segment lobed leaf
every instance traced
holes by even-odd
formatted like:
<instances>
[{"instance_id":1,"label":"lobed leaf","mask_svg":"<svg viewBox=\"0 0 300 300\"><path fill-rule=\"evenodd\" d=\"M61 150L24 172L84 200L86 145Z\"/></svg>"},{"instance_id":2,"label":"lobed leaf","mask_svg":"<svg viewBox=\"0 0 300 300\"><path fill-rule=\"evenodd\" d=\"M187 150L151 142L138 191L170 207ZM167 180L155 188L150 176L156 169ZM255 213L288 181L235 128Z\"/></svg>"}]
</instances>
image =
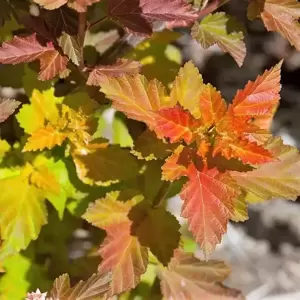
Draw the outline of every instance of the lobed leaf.
<instances>
[{"instance_id":1,"label":"lobed leaf","mask_svg":"<svg viewBox=\"0 0 300 300\"><path fill-rule=\"evenodd\" d=\"M199 106L194 104L198 103L200 94L205 86L203 83L202 77L198 70L195 66L192 61L189 61L180 69L178 75L174 81L170 96L171 100L170 102L174 105L178 103L185 109L189 111L196 119L200 118L201 114Z\"/></svg>"},{"instance_id":2,"label":"lobed leaf","mask_svg":"<svg viewBox=\"0 0 300 300\"><path fill-rule=\"evenodd\" d=\"M180 195L183 201L182 216L188 219L189 229L206 255L211 254L217 244L220 243L222 235L226 232L228 222L234 211L234 200L240 193L238 187L230 177L228 173L220 174L216 169L204 170L200 172L196 168L194 164L191 164L188 169L188 174L189 180L183 188Z\"/></svg>"},{"instance_id":3,"label":"lobed leaf","mask_svg":"<svg viewBox=\"0 0 300 300\"><path fill-rule=\"evenodd\" d=\"M234 18L225 14L224 12L218 12L216 13L207 15L200 23L195 23L193 27L191 33L193 38L194 38L206 49L215 44L217 44L224 52L228 52L235 60L239 66L242 66L244 60L246 55L246 47L243 41L244 36L243 31L239 28L238 24Z\"/></svg>"},{"instance_id":4,"label":"lobed leaf","mask_svg":"<svg viewBox=\"0 0 300 300\"><path fill-rule=\"evenodd\" d=\"M43 193L34 186L29 184L28 180L21 175L11 176L0 180L0 188L1 192L0 199L0 207L2 211L0 218L0 222L1 238L5 240L14 250L19 251L26 248L31 240L35 240L37 238L42 226L47 223L47 211L45 206Z\"/></svg>"},{"instance_id":5,"label":"lobed leaf","mask_svg":"<svg viewBox=\"0 0 300 300\"><path fill-rule=\"evenodd\" d=\"M48 124L45 128L41 128L32 134L28 139L25 145L24 144L23 152L30 151L42 150L46 148L51 149L56 146L61 146L62 144L68 136L68 135L59 131L54 127L52 125Z\"/></svg>"},{"instance_id":6,"label":"lobed leaf","mask_svg":"<svg viewBox=\"0 0 300 300\"><path fill-rule=\"evenodd\" d=\"M243 90L239 90L234 97L233 102L231 108L234 115L235 116L246 118L246 120L252 118L260 118L264 117L272 118L274 114L274 109L276 109L278 105L280 98L280 91L281 87L280 82L280 76L282 61L270 69L264 72L263 75L258 76L255 82L249 81Z\"/></svg>"},{"instance_id":7,"label":"lobed leaf","mask_svg":"<svg viewBox=\"0 0 300 300\"><path fill-rule=\"evenodd\" d=\"M143 75L137 74L139 75L127 76L123 76L115 78L106 76L105 80L101 81L101 90L107 97L113 101L113 107L117 110L121 111L127 115L127 117L146 123L151 129L155 123L155 112L163 108L170 107L167 99L166 98L166 92L164 86L157 80L148 81Z\"/></svg>"},{"instance_id":8,"label":"lobed leaf","mask_svg":"<svg viewBox=\"0 0 300 300\"><path fill-rule=\"evenodd\" d=\"M139 73L141 66L142 65L138 62L125 59L120 59L113 65L99 65L94 67L90 73L87 82L88 86L89 85L99 86L101 82L106 80L106 76L117 77L119 77L123 75L135 75Z\"/></svg>"},{"instance_id":9,"label":"lobed leaf","mask_svg":"<svg viewBox=\"0 0 300 300\"><path fill-rule=\"evenodd\" d=\"M296 0L270 0L258 1L256 0L249 3L248 13L249 17L254 18L259 14L262 19L264 24L268 31L274 31L278 32L289 41L291 45L295 46L296 50L300 50L300 44L299 40L300 32L300 26L298 22L300 15L300 3Z\"/></svg>"},{"instance_id":10,"label":"lobed leaf","mask_svg":"<svg viewBox=\"0 0 300 300\"><path fill-rule=\"evenodd\" d=\"M108 272L112 272L112 280L109 295L111 296L133 288L138 284L140 277L146 270L148 263L148 249L140 245L138 238L131 235L130 230L131 224L128 222L112 225L107 232L108 235L100 247L100 254L103 260L98 269L100 274Z\"/></svg>"},{"instance_id":11,"label":"lobed leaf","mask_svg":"<svg viewBox=\"0 0 300 300\"><path fill-rule=\"evenodd\" d=\"M192 141L195 135L193 133L197 125L198 125L191 114L187 111L184 111L180 106L176 106L172 108L161 110L157 113L157 117L155 119L155 124L154 129L156 133L159 138L165 137L169 138L171 143L179 142L182 138L189 145Z\"/></svg>"},{"instance_id":12,"label":"lobed leaf","mask_svg":"<svg viewBox=\"0 0 300 300\"><path fill-rule=\"evenodd\" d=\"M31 35L26 37L20 37L16 36L10 41L3 43L0 49L0 63L5 64L13 64L26 63L31 62L36 60L40 60L40 67L39 80L49 80L53 78L60 73L66 70L67 66L67 58L60 55L58 51L54 47L52 43L49 43L45 46L41 45L37 39L36 34Z\"/></svg>"},{"instance_id":13,"label":"lobed leaf","mask_svg":"<svg viewBox=\"0 0 300 300\"><path fill-rule=\"evenodd\" d=\"M247 192L246 199L249 202L259 202L274 198L281 198L295 200L300 193L299 184L300 177L298 174L300 156L298 150L291 146L284 145L281 139L278 137L276 138L271 138L265 146L276 158L277 156L279 160L271 163L266 164L253 171L241 173L239 172L231 172L231 176L235 179L238 185Z\"/></svg>"},{"instance_id":14,"label":"lobed leaf","mask_svg":"<svg viewBox=\"0 0 300 300\"><path fill-rule=\"evenodd\" d=\"M152 32L152 23L156 21L183 21L189 23L195 21L198 17L197 13L193 10L191 5L187 4L184 0L168 0L164 1L158 0L124 0L120 2L119 0L109 0L108 7L109 15L118 20L130 31L137 34L150 35Z\"/></svg>"},{"instance_id":15,"label":"lobed leaf","mask_svg":"<svg viewBox=\"0 0 300 300\"><path fill-rule=\"evenodd\" d=\"M189 299L193 300L202 299L217 300L221 299L228 300L240 300L244 299L239 291L225 287L225 286L220 283L227 278L230 272L229 268L222 261L211 260L206 262L198 259L191 255L177 250L167 269L160 267L158 275L161 280L161 290L165 299L175 299L182 300Z\"/></svg>"}]
</instances>

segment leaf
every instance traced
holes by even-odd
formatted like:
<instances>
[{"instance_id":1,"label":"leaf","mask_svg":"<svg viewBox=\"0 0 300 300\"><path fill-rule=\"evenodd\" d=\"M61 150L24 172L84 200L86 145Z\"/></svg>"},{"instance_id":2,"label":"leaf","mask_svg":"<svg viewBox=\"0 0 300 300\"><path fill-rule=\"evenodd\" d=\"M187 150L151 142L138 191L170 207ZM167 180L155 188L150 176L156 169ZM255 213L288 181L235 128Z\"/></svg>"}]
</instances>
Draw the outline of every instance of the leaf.
<instances>
[{"instance_id":1,"label":"leaf","mask_svg":"<svg viewBox=\"0 0 300 300\"><path fill-rule=\"evenodd\" d=\"M16 254L12 256L5 259L3 264L6 272L2 276L0 280L0 293L2 298L5 299L23 300L26 293L30 287L30 283L27 279L26 276L30 270L32 266L32 261L28 258L20 254ZM17 284L18 288L15 288Z\"/></svg>"},{"instance_id":2,"label":"leaf","mask_svg":"<svg viewBox=\"0 0 300 300\"><path fill-rule=\"evenodd\" d=\"M30 151L42 150L46 148L51 149L56 146L61 146L64 141L68 136L67 134L60 132L54 127L52 125L48 124L45 128L41 128L32 134L28 139L25 145L24 144L23 152Z\"/></svg>"},{"instance_id":3,"label":"leaf","mask_svg":"<svg viewBox=\"0 0 300 300\"><path fill-rule=\"evenodd\" d=\"M132 147L133 147L133 140L130 134L126 125L121 118L119 118L115 116L112 125L113 135L112 140L113 144L119 144L121 148Z\"/></svg>"},{"instance_id":4,"label":"leaf","mask_svg":"<svg viewBox=\"0 0 300 300\"><path fill-rule=\"evenodd\" d=\"M168 157L165 161L164 165L162 167L162 179L164 180L173 182L174 181L181 178L182 176L186 176L187 172L187 168L185 166L178 163L181 154L184 150L184 146L183 145L179 145L176 149L173 154Z\"/></svg>"},{"instance_id":5,"label":"leaf","mask_svg":"<svg viewBox=\"0 0 300 300\"><path fill-rule=\"evenodd\" d=\"M125 180L130 178L135 177L138 171L138 165L135 158L126 150L122 149L117 146L111 146L107 148L100 148L90 153L83 152L81 153L74 153L72 154L78 176L82 181L88 184L104 185L108 185L119 182L121 180ZM120 160L122 162L122 166L120 169Z\"/></svg>"},{"instance_id":6,"label":"leaf","mask_svg":"<svg viewBox=\"0 0 300 300\"><path fill-rule=\"evenodd\" d=\"M103 260L99 267L100 274L112 271L112 281L109 296L114 295L135 287L139 281L140 276L145 272L148 262L148 252L147 248L141 246L137 238L132 236L130 231L131 223L127 216L130 210L142 198L138 197L125 202L118 201L119 192L111 192L103 199L101 199L90 205L83 218L95 225L107 231L107 236L100 248L100 254Z\"/></svg>"},{"instance_id":7,"label":"leaf","mask_svg":"<svg viewBox=\"0 0 300 300\"><path fill-rule=\"evenodd\" d=\"M142 202L131 210L128 217L132 222L131 230L133 235L137 236L138 239L142 246L149 247L151 251L163 265L167 265L172 257L174 250L178 248L180 239L180 232L179 234L180 225L175 217L165 210L165 208L153 208L145 202Z\"/></svg>"},{"instance_id":8,"label":"leaf","mask_svg":"<svg viewBox=\"0 0 300 300\"><path fill-rule=\"evenodd\" d=\"M300 30L300 26L298 22L300 15L300 3L296 0L264 0L262 3L258 2L250 3L249 9L251 9L248 14L252 17L256 16L255 14L260 14L264 24L268 31L274 31L278 32L289 41L291 45L295 46L296 50L300 50L300 44L299 40Z\"/></svg>"},{"instance_id":9,"label":"leaf","mask_svg":"<svg viewBox=\"0 0 300 300\"><path fill-rule=\"evenodd\" d=\"M96 201L95 203L90 204L86 212L82 217L90 223L99 228L106 229L115 224L121 224L129 221L127 216L132 207L144 199L142 196L138 196L126 202L117 200L120 194L120 191L112 191L114 192L107 193L105 197Z\"/></svg>"},{"instance_id":10,"label":"leaf","mask_svg":"<svg viewBox=\"0 0 300 300\"><path fill-rule=\"evenodd\" d=\"M51 192L59 195L60 191L60 187L58 182L54 175L50 172L48 168L44 166L37 166L39 167L35 170L34 170L30 177L30 183L43 190L47 192Z\"/></svg>"},{"instance_id":11,"label":"leaf","mask_svg":"<svg viewBox=\"0 0 300 300\"><path fill-rule=\"evenodd\" d=\"M110 229L107 232L108 235L101 246L100 250L100 254L103 260L99 267L100 274L112 271L112 279L110 295L114 295L133 288L138 284L140 277L146 270L148 263L148 252L147 248L141 246L137 237L131 236L130 231L131 224L127 222L115 225L111 225Z\"/></svg>"},{"instance_id":12,"label":"leaf","mask_svg":"<svg viewBox=\"0 0 300 300\"><path fill-rule=\"evenodd\" d=\"M68 2L68 0L34 0L34 2L42 6L46 9L56 9L62 6Z\"/></svg>"},{"instance_id":13,"label":"leaf","mask_svg":"<svg viewBox=\"0 0 300 300\"><path fill-rule=\"evenodd\" d=\"M108 7L109 15L117 19L130 31L138 34L149 35L152 33L152 23L156 21L184 21L188 23L195 21L198 17L197 13L193 10L191 6L182 0L168 0L164 1L156 0L125 0L121 2L118 0L109 0Z\"/></svg>"},{"instance_id":14,"label":"leaf","mask_svg":"<svg viewBox=\"0 0 300 300\"><path fill-rule=\"evenodd\" d=\"M53 10L59 8L65 4L67 3L70 7L81 13L86 11L88 6L89 6L100 1L101 0L34 0L34 2L42 6L46 9Z\"/></svg>"},{"instance_id":15,"label":"leaf","mask_svg":"<svg viewBox=\"0 0 300 300\"><path fill-rule=\"evenodd\" d=\"M36 240L42 227L47 221L47 213L44 201L43 193L34 186L30 185L27 179L20 175L5 178L0 180L0 188L1 192L0 199L0 208L2 212L0 218L0 222L1 238L5 240L11 247L17 251L19 251L26 248L31 240Z\"/></svg>"},{"instance_id":16,"label":"leaf","mask_svg":"<svg viewBox=\"0 0 300 300\"><path fill-rule=\"evenodd\" d=\"M78 41L75 36L71 36L64 32L60 38L58 40L59 45L62 49L64 54L69 57L69 58L75 65L79 66L81 59L80 46Z\"/></svg>"},{"instance_id":17,"label":"leaf","mask_svg":"<svg viewBox=\"0 0 300 300\"><path fill-rule=\"evenodd\" d=\"M36 33L26 37L21 37L15 36L11 41L3 43L0 49L0 63L5 64L13 64L26 63L31 62L35 60L40 60L40 67L39 80L48 80L54 78L58 74L66 70L67 66L67 58L60 55L58 51L54 47L52 43L48 43L46 46L42 46L38 41L36 37Z\"/></svg>"},{"instance_id":18,"label":"leaf","mask_svg":"<svg viewBox=\"0 0 300 300\"><path fill-rule=\"evenodd\" d=\"M212 260L205 262L199 260L190 254L186 254L182 252L176 251L174 257L167 268L160 267L158 275L161 280L161 288L164 298L169 299L183 300L188 299L194 300L201 299L217 300L221 299L228 300L240 300L244 299L241 295L239 291L227 288L220 283L226 279L230 272L229 268L221 261Z\"/></svg>"},{"instance_id":19,"label":"leaf","mask_svg":"<svg viewBox=\"0 0 300 300\"><path fill-rule=\"evenodd\" d=\"M16 116L17 120L26 133L31 134L35 132L44 126L45 121L48 121L53 124L56 124L59 118L59 111L57 107L57 104L62 102L63 98L58 98L54 96L54 90L52 87L51 89L41 92L35 89L32 92L30 99L31 104L27 104L23 105L19 112Z\"/></svg>"},{"instance_id":20,"label":"leaf","mask_svg":"<svg viewBox=\"0 0 300 300\"><path fill-rule=\"evenodd\" d=\"M105 83L106 76L117 77L119 77L123 75L134 75L139 73L141 66L139 62L126 59L118 59L116 63L113 65L99 65L94 67L89 75L87 82L88 86L89 85L99 86L103 79Z\"/></svg>"},{"instance_id":21,"label":"leaf","mask_svg":"<svg viewBox=\"0 0 300 300\"><path fill-rule=\"evenodd\" d=\"M284 145L281 139L278 137L276 138L271 138L265 146L275 157L278 157L279 161L272 162L261 166L257 169L250 172L241 173L237 172L231 172L231 176L235 179L238 185L247 192L246 199L249 202L259 202L275 198L281 198L295 200L300 193L299 184L300 176L298 175L299 161L300 157L297 149L291 146Z\"/></svg>"},{"instance_id":22,"label":"leaf","mask_svg":"<svg viewBox=\"0 0 300 300\"><path fill-rule=\"evenodd\" d=\"M78 282L72 289L70 286L70 282L69 275L67 274L62 275L55 280L51 293L51 299L56 300L85 300L102 299L108 291L111 278L111 273L105 274L94 274L87 280Z\"/></svg>"},{"instance_id":23,"label":"leaf","mask_svg":"<svg viewBox=\"0 0 300 300\"><path fill-rule=\"evenodd\" d=\"M172 151L175 146L165 142L162 140L157 138L156 134L149 130L145 130L134 142L134 147L131 153L137 156L138 159L144 159L147 161L151 160L162 159L168 156L169 152Z\"/></svg>"},{"instance_id":24,"label":"leaf","mask_svg":"<svg viewBox=\"0 0 300 300\"><path fill-rule=\"evenodd\" d=\"M257 77L257 79L253 82L249 81L243 90L239 90L236 94L233 100L232 106L230 108L235 116L242 117L246 120L253 118L257 118L266 117L272 118L274 114L274 109L277 108L280 98L279 92L281 88L280 81L281 77L280 76L282 61L269 70L265 71L263 75Z\"/></svg>"},{"instance_id":25,"label":"leaf","mask_svg":"<svg viewBox=\"0 0 300 300\"><path fill-rule=\"evenodd\" d=\"M184 111L180 106L176 106L173 108L165 109L158 112L154 129L156 133L159 138L165 137L169 138L171 143L179 142L182 138L189 145L192 141L194 137L193 132L197 125L198 125L191 114L187 111Z\"/></svg>"},{"instance_id":26,"label":"leaf","mask_svg":"<svg viewBox=\"0 0 300 300\"><path fill-rule=\"evenodd\" d=\"M180 69L178 75L175 80L172 88L170 97L173 104L179 103L182 107L190 112L196 119L200 118L201 114L199 106L194 104L198 103L200 94L205 86L203 83L202 77L192 61L189 61Z\"/></svg>"},{"instance_id":27,"label":"leaf","mask_svg":"<svg viewBox=\"0 0 300 300\"><path fill-rule=\"evenodd\" d=\"M16 109L20 106L21 102L11 99L0 99L0 123L4 122L7 119L14 113Z\"/></svg>"},{"instance_id":28,"label":"leaf","mask_svg":"<svg viewBox=\"0 0 300 300\"><path fill-rule=\"evenodd\" d=\"M223 12L217 12L219 13L210 14L205 17L200 23L195 23L191 30L192 37L196 39L202 46L202 47L206 49L215 44L217 44L224 52L228 52L235 60L239 66L242 66L244 60L246 55L246 47L243 41L244 36L243 32L235 19L231 16L227 15Z\"/></svg>"},{"instance_id":29,"label":"leaf","mask_svg":"<svg viewBox=\"0 0 300 300\"><path fill-rule=\"evenodd\" d=\"M191 164L188 169L188 174L189 180L182 189L180 196L184 202L181 215L188 219L189 229L193 234L194 237L206 255L209 255L214 249L216 244L220 243L222 235L226 232L228 222L234 211L234 199L239 195L239 189L227 173L220 174L216 169L204 170L200 172L196 169L195 165Z\"/></svg>"},{"instance_id":30,"label":"leaf","mask_svg":"<svg viewBox=\"0 0 300 300\"><path fill-rule=\"evenodd\" d=\"M200 95L199 99L199 103L201 114L201 119L205 126L210 127L211 125L216 123L220 121L224 116L226 114L227 108L226 104L220 93L213 86L209 84L208 84L206 85L205 85Z\"/></svg>"},{"instance_id":31,"label":"leaf","mask_svg":"<svg viewBox=\"0 0 300 300\"><path fill-rule=\"evenodd\" d=\"M265 149L265 147L259 145L255 142L250 142L245 139L239 139L228 137L222 136L224 137L217 137L215 141L213 155L220 153L228 159L234 158L238 158L245 164L253 164L253 165L269 163L276 159L269 150Z\"/></svg>"},{"instance_id":32,"label":"leaf","mask_svg":"<svg viewBox=\"0 0 300 300\"><path fill-rule=\"evenodd\" d=\"M113 106L115 109L124 113L130 118L146 123L151 129L154 125L155 121L155 111L167 107L166 92L164 86L156 80L149 81L142 75L138 74L133 76L123 76L115 78L113 77L106 77L105 81L100 82L102 92L110 99L113 101Z\"/></svg>"}]
</instances>

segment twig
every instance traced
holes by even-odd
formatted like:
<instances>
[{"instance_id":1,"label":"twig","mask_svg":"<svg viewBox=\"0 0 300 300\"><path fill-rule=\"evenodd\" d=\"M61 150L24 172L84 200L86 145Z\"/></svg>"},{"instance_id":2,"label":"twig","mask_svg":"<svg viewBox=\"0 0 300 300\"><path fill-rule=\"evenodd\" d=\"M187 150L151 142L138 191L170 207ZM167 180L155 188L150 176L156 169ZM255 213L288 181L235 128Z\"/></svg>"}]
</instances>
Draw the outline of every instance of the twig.
<instances>
[{"instance_id":1,"label":"twig","mask_svg":"<svg viewBox=\"0 0 300 300\"><path fill-rule=\"evenodd\" d=\"M231 0L214 0L206 6L203 10L199 11L198 15L200 18L205 16L213 12L223 5L230 1Z\"/></svg>"},{"instance_id":2,"label":"twig","mask_svg":"<svg viewBox=\"0 0 300 300\"><path fill-rule=\"evenodd\" d=\"M79 65L80 70L83 70L84 66L84 59L83 52L85 36L86 32L86 28L87 12L85 12L79 14L79 22L78 33L78 37L80 48L81 56L80 67Z\"/></svg>"},{"instance_id":3,"label":"twig","mask_svg":"<svg viewBox=\"0 0 300 300\"><path fill-rule=\"evenodd\" d=\"M157 194L153 200L152 203L153 208L157 208L157 207L161 206L165 199L166 195L167 195L171 185L169 182L165 181L164 181Z\"/></svg>"}]
</instances>

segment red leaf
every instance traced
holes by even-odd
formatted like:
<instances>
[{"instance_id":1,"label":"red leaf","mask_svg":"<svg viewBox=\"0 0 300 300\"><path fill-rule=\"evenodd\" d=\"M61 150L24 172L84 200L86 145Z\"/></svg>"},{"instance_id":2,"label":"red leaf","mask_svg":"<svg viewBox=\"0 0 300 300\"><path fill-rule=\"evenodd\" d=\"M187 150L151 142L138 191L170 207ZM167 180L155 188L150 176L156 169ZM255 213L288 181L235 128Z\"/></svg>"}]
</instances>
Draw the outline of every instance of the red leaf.
<instances>
[{"instance_id":1,"label":"red leaf","mask_svg":"<svg viewBox=\"0 0 300 300\"><path fill-rule=\"evenodd\" d=\"M245 117L248 119L254 118L265 117L273 117L274 111L274 107L277 107L280 97L279 93L281 88L280 81L280 74L282 62L280 62L270 70L266 71L253 82L249 81L246 86L243 90L239 90L236 95L230 108L232 111L234 116Z\"/></svg>"},{"instance_id":2,"label":"red leaf","mask_svg":"<svg viewBox=\"0 0 300 300\"><path fill-rule=\"evenodd\" d=\"M239 195L239 190L235 183L227 173L220 174L216 168L208 170L206 169L200 172L196 168L194 164L191 164L188 169L188 173L189 181L186 183L181 192L181 197L184 202L182 210L182 216L188 219L189 229L193 234L196 240L206 255L210 254L214 249L216 244L220 243L222 235L226 232L228 222L234 211L234 199Z\"/></svg>"},{"instance_id":3,"label":"red leaf","mask_svg":"<svg viewBox=\"0 0 300 300\"><path fill-rule=\"evenodd\" d=\"M95 3L102 1L100 0L77 0L75 1L70 1L68 4L69 7L71 7L77 11L81 13L87 11L88 6L90 6Z\"/></svg>"},{"instance_id":4,"label":"red leaf","mask_svg":"<svg viewBox=\"0 0 300 300\"><path fill-rule=\"evenodd\" d=\"M197 122L189 112L184 110L180 106L176 106L173 108L165 109L160 111L157 113L156 122L154 129L156 133L159 138L165 137L169 138L172 143L180 141L182 138L188 145L193 139L193 130L197 127Z\"/></svg>"},{"instance_id":5,"label":"red leaf","mask_svg":"<svg viewBox=\"0 0 300 300\"><path fill-rule=\"evenodd\" d=\"M103 260L98 269L100 274L104 274L112 270L112 278L110 295L114 295L133 288L138 284L140 277L146 270L148 263L148 251L146 247L142 247L139 242L137 237L131 236L130 232L131 222L122 223L110 226L107 230L108 235L101 246L100 253Z\"/></svg>"},{"instance_id":6,"label":"red leaf","mask_svg":"<svg viewBox=\"0 0 300 300\"><path fill-rule=\"evenodd\" d=\"M60 73L66 70L68 59L60 55L59 53L54 47L52 43L49 43L45 46L41 45L38 41L35 34L27 37L21 37L15 36L11 41L3 43L0 49L0 63L7 64L13 64L26 63L31 62L38 59L40 60L40 67L39 80L47 80L51 79Z\"/></svg>"},{"instance_id":7,"label":"red leaf","mask_svg":"<svg viewBox=\"0 0 300 300\"><path fill-rule=\"evenodd\" d=\"M192 6L188 4L183 0L163 0L165 1L157 0L109 0L109 14L113 17L117 18L129 31L140 34L148 35L152 33L152 23L156 21L176 21L183 22L181 21L192 22L198 18L197 12L193 11Z\"/></svg>"},{"instance_id":8,"label":"red leaf","mask_svg":"<svg viewBox=\"0 0 300 300\"><path fill-rule=\"evenodd\" d=\"M132 61L125 59L120 59L113 65L106 65L102 66L102 65L97 66L93 69L89 75L87 82L88 86L89 85L99 86L101 82L106 79L106 76L118 77L124 75L134 75L138 73L139 73L141 67L140 63L136 61Z\"/></svg>"},{"instance_id":9,"label":"red leaf","mask_svg":"<svg viewBox=\"0 0 300 300\"><path fill-rule=\"evenodd\" d=\"M228 159L233 158L237 158L241 159L243 163L248 164L248 163L253 164L262 164L267 163L275 161L274 160L272 153L263 147L259 145L255 142L250 142L244 139L237 139L223 136L216 139L215 144L213 155L220 153Z\"/></svg>"}]
</instances>

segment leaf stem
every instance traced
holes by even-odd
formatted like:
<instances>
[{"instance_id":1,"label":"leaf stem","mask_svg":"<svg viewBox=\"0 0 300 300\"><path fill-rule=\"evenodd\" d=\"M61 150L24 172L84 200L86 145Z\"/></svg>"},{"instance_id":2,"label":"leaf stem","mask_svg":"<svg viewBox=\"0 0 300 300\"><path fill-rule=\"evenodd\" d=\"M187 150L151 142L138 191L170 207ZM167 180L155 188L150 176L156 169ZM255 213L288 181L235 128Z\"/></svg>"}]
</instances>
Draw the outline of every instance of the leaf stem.
<instances>
[{"instance_id":1,"label":"leaf stem","mask_svg":"<svg viewBox=\"0 0 300 300\"><path fill-rule=\"evenodd\" d=\"M85 36L86 30L87 12L84 12L79 14L79 19L78 36L80 48L81 57L80 66L79 65L80 70L83 70L84 66L84 60L83 51Z\"/></svg>"},{"instance_id":2,"label":"leaf stem","mask_svg":"<svg viewBox=\"0 0 300 300\"><path fill-rule=\"evenodd\" d=\"M104 17L94 22L89 24L88 26L88 30L89 29L94 26L101 23L102 22L108 19L107 15L106 17L105 15Z\"/></svg>"},{"instance_id":3,"label":"leaf stem","mask_svg":"<svg viewBox=\"0 0 300 300\"><path fill-rule=\"evenodd\" d=\"M200 18L205 16L213 12L223 5L230 1L231 0L215 0L210 3L202 10L198 13L198 15Z\"/></svg>"},{"instance_id":4,"label":"leaf stem","mask_svg":"<svg viewBox=\"0 0 300 300\"><path fill-rule=\"evenodd\" d=\"M161 206L165 199L165 198L169 191L171 184L170 182L164 181L163 182L163 183L158 191L158 192L154 198L152 202L152 206L153 208L157 208L157 207Z\"/></svg>"}]
</instances>

